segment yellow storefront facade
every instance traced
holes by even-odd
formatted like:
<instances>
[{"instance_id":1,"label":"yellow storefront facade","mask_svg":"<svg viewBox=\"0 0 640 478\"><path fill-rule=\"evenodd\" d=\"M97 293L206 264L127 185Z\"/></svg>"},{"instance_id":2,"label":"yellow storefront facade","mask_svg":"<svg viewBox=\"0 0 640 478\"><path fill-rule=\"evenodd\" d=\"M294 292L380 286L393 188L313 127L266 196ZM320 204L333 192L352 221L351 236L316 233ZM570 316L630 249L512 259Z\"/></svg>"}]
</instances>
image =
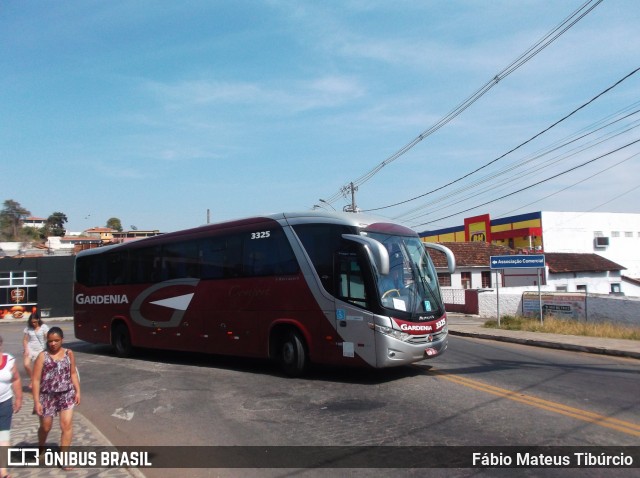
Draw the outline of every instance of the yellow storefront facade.
<instances>
[{"instance_id":1,"label":"yellow storefront facade","mask_svg":"<svg viewBox=\"0 0 640 478\"><path fill-rule=\"evenodd\" d=\"M466 218L463 225L436 230L420 232L420 236L424 242L484 242L508 247L512 249L526 251L543 251L544 247L542 227L542 212L536 212L492 220L489 214L480 215Z\"/></svg>"}]
</instances>

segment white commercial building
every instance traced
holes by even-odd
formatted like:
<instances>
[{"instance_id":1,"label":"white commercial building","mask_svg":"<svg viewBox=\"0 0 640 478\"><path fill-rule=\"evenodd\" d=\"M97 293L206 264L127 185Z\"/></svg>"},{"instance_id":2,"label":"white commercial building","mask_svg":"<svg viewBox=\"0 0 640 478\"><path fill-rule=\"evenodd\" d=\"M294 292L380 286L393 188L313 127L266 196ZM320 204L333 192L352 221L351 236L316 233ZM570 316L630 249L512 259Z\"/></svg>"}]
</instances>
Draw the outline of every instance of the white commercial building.
<instances>
[{"instance_id":1,"label":"white commercial building","mask_svg":"<svg viewBox=\"0 0 640 478\"><path fill-rule=\"evenodd\" d=\"M421 232L421 237L427 242L452 243L475 243L482 242L496 246L504 246L518 254L549 254L553 253L576 254L595 254L623 267L611 272L602 271L601 265L594 269L584 268L584 257L575 258L575 264L564 265L564 278L561 271L552 271L560 282L559 288L597 291L602 294L610 283L610 292L618 292L637 296L640 285L640 214L628 213L582 212L562 212L542 211L495 219L488 214L465 218L464 225ZM585 282L590 271L592 273L589 282ZM482 282L488 282L486 277Z\"/></svg>"},{"instance_id":2,"label":"white commercial building","mask_svg":"<svg viewBox=\"0 0 640 478\"><path fill-rule=\"evenodd\" d=\"M542 212L543 246L545 252L556 252L595 253L625 267L621 275L637 279L640 278L640 214L621 213L567 212Z\"/></svg>"}]
</instances>

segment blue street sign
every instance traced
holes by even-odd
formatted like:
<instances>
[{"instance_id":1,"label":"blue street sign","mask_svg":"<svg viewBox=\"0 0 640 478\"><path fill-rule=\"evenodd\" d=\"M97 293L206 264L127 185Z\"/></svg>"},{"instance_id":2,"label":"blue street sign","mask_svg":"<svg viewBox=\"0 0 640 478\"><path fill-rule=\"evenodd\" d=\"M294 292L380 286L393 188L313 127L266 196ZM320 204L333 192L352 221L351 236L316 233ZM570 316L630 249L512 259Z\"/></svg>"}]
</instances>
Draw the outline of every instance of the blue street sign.
<instances>
[{"instance_id":1,"label":"blue street sign","mask_svg":"<svg viewBox=\"0 0 640 478\"><path fill-rule=\"evenodd\" d=\"M522 268L545 268L545 255L505 255L503 256L490 256L490 268L493 269Z\"/></svg>"}]
</instances>

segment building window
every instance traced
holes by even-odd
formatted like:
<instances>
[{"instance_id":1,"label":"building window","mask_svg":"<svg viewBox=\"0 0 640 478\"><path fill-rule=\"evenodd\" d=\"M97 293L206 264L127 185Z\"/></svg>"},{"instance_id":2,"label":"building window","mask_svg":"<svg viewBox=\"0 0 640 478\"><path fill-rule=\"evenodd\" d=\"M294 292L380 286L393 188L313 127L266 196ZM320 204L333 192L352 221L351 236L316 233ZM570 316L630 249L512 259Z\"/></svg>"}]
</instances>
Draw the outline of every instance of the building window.
<instances>
[{"instance_id":1,"label":"building window","mask_svg":"<svg viewBox=\"0 0 640 478\"><path fill-rule=\"evenodd\" d=\"M33 307L37 305L37 273L34 271L11 271L9 272L0 272L0 318L29 318Z\"/></svg>"},{"instance_id":2,"label":"building window","mask_svg":"<svg viewBox=\"0 0 640 478\"><path fill-rule=\"evenodd\" d=\"M626 231L625 233L625 237L628 238L632 238L633 236L633 232L629 231Z\"/></svg>"},{"instance_id":3,"label":"building window","mask_svg":"<svg viewBox=\"0 0 640 478\"><path fill-rule=\"evenodd\" d=\"M577 291L582 292L587 292L587 285L577 285L576 288Z\"/></svg>"},{"instance_id":4,"label":"building window","mask_svg":"<svg viewBox=\"0 0 640 478\"><path fill-rule=\"evenodd\" d=\"M492 287L491 276L491 271L482 271L481 273L482 287L485 288L490 288Z\"/></svg>"},{"instance_id":5,"label":"building window","mask_svg":"<svg viewBox=\"0 0 640 478\"><path fill-rule=\"evenodd\" d=\"M622 292L621 289L621 284L619 283L612 283L611 286L610 290L612 294L619 294Z\"/></svg>"},{"instance_id":6,"label":"building window","mask_svg":"<svg viewBox=\"0 0 640 478\"><path fill-rule=\"evenodd\" d=\"M450 287L451 285L451 274L449 273L438 273L438 281L440 286L443 287Z\"/></svg>"},{"instance_id":7,"label":"building window","mask_svg":"<svg viewBox=\"0 0 640 478\"><path fill-rule=\"evenodd\" d=\"M620 237L620 232L618 231L612 231L611 236L614 237Z\"/></svg>"},{"instance_id":8,"label":"building window","mask_svg":"<svg viewBox=\"0 0 640 478\"><path fill-rule=\"evenodd\" d=\"M555 287L556 291L561 292L567 292L567 286L565 285L558 285Z\"/></svg>"},{"instance_id":9,"label":"building window","mask_svg":"<svg viewBox=\"0 0 640 478\"><path fill-rule=\"evenodd\" d=\"M602 231L594 231L594 237L604 237L604 235Z\"/></svg>"},{"instance_id":10,"label":"building window","mask_svg":"<svg viewBox=\"0 0 640 478\"><path fill-rule=\"evenodd\" d=\"M462 288L465 289L470 289L471 287L471 272L462 272L461 275L461 280Z\"/></svg>"}]
</instances>

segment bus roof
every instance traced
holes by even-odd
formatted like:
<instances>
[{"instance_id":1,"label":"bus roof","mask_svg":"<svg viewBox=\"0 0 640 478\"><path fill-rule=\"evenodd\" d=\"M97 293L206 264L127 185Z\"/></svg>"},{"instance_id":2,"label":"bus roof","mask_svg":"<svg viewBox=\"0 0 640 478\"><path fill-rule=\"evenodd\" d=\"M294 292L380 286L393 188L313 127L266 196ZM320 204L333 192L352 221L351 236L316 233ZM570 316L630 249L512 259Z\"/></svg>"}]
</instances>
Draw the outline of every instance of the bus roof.
<instances>
[{"instance_id":1,"label":"bus roof","mask_svg":"<svg viewBox=\"0 0 640 478\"><path fill-rule=\"evenodd\" d=\"M281 224L289 224L293 225L309 223L316 223L339 224L365 229L372 228L378 232L405 235L418 235L412 230L387 219L361 213L322 211L313 211L293 212L270 214L208 224L197 227L176 231L119 244L111 245L82 251L77 255L101 254L115 249L144 247L155 244L159 244L174 240L184 236L200 236L215 231L227 229L239 228L271 221Z\"/></svg>"}]
</instances>

